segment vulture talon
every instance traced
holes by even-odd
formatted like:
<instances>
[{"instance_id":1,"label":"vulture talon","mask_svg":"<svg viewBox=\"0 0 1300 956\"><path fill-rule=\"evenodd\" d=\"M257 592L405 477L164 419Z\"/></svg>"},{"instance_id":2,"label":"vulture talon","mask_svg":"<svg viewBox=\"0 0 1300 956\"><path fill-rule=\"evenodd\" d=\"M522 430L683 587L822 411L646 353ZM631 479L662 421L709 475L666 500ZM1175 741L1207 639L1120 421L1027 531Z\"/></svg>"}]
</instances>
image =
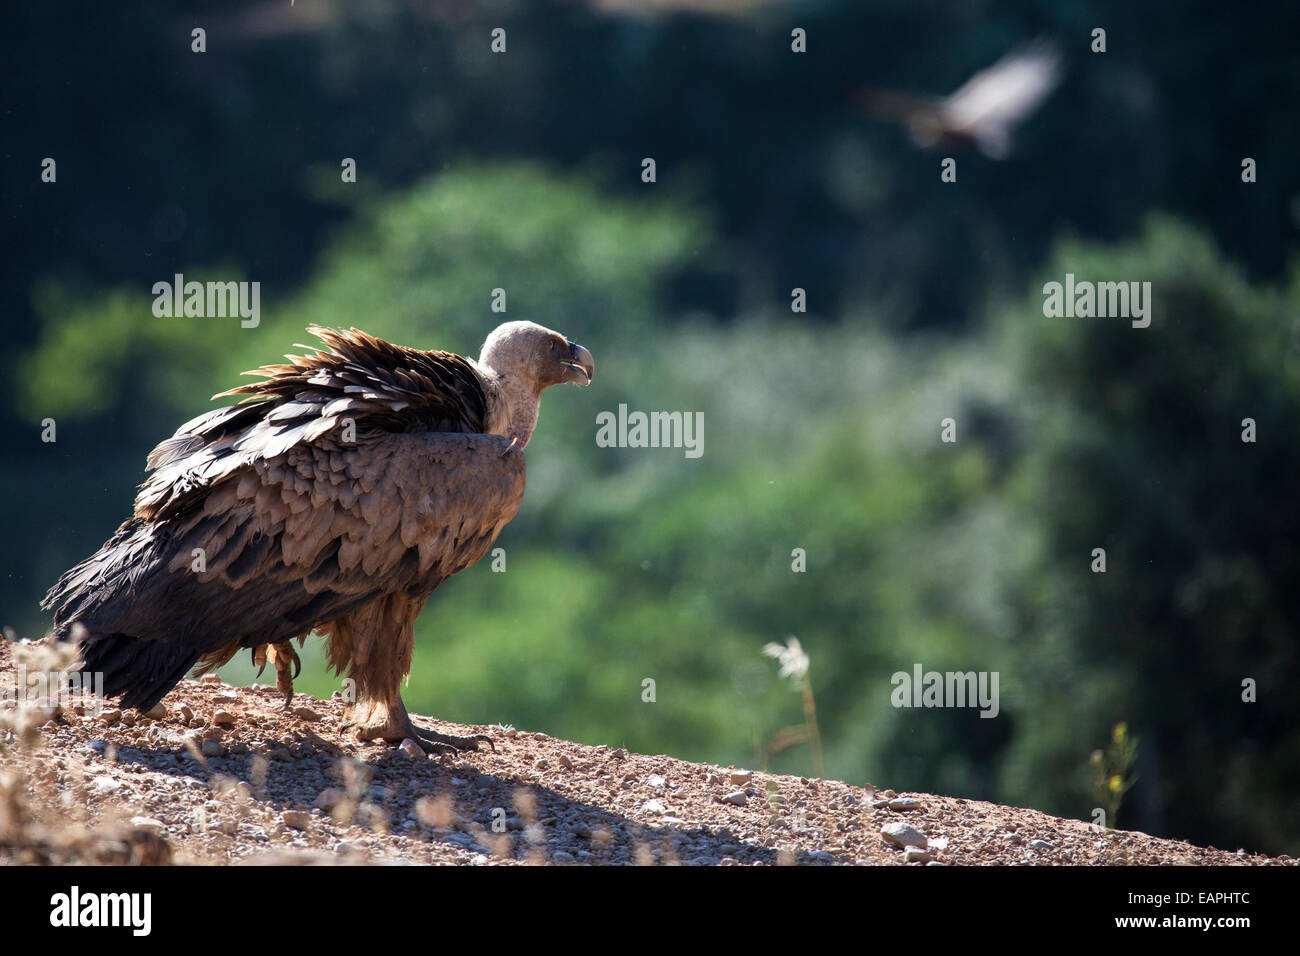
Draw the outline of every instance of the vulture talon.
<instances>
[{"instance_id":1,"label":"vulture talon","mask_svg":"<svg viewBox=\"0 0 1300 956\"><path fill-rule=\"evenodd\" d=\"M293 694L293 680L301 673L301 660L292 647L291 642L286 641L278 644L260 646L254 651L255 662L260 655L264 667L267 660L273 663L277 673L277 689L286 697L282 710L290 710Z\"/></svg>"},{"instance_id":2,"label":"vulture talon","mask_svg":"<svg viewBox=\"0 0 1300 956\"><path fill-rule=\"evenodd\" d=\"M489 736L482 734L476 734L465 736L447 735L414 726L417 741L428 751L428 745L452 747L458 754L460 750L477 751L479 742L486 742L491 750L495 753L495 745Z\"/></svg>"},{"instance_id":3,"label":"vulture talon","mask_svg":"<svg viewBox=\"0 0 1300 956\"><path fill-rule=\"evenodd\" d=\"M412 738L429 756L445 755L453 757L459 757L462 751L453 744L437 741L433 741L418 735Z\"/></svg>"},{"instance_id":4,"label":"vulture talon","mask_svg":"<svg viewBox=\"0 0 1300 956\"><path fill-rule=\"evenodd\" d=\"M382 740L396 744L408 739L412 740L429 755L446 754L455 757L466 751L476 751L480 742L486 742L494 752L496 747L489 736L482 734L462 736L444 734L416 726L411 720L400 698L390 702L364 697L346 710L341 729L353 731L357 740L364 742Z\"/></svg>"}]
</instances>

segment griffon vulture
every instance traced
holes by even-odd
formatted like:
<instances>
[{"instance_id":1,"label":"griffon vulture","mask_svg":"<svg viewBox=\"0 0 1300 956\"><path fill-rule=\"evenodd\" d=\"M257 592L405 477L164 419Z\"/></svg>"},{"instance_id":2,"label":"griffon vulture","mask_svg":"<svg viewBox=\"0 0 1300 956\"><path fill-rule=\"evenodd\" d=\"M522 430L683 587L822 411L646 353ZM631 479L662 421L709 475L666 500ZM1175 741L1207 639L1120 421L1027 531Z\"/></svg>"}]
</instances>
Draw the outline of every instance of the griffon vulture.
<instances>
[{"instance_id":1,"label":"griffon vulture","mask_svg":"<svg viewBox=\"0 0 1300 956\"><path fill-rule=\"evenodd\" d=\"M595 362L587 349L538 324L510 321L489 334L477 362L454 354L397 346L357 330L310 329L327 347L248 373L264 380L223 392L243 400L192 419L150 453L133 514L99 551L64 574L42 603L56 608L55 636L81 638L81 670L103 673L105 696L121 696L123 706L149 710L197 664L204 670L219 666L247 647L257 662L273 661L288 705L298 660L289 642L317 630L327 636L329 664L356 682L346 721L361 740L415 738L429 753L474 747L486 736L452 737L414 727L398 692L412 664L414 622L428 597L444 580L481 559L520 506L525 484L524 450L536 425L542 391L559 383L590 384Z\"/></svg>"},{"instance_id":2,"label":"griffon vulture","mask_svg":"<svg viewBox=\"0 0 1300 956\"><path fill-rule=\"evenodd\" d=\"M880 119L905 122L914 143L921 148L975 148L992 159L1005 159L1010 154L1012 129L1031 115L1055 88L1061 78L1060 54L1049 41L1040 40L1005 56L995 64L976 74L956 91L944 98L930 98L873 89L863 90L859 95L860 104Z\"/></svg>"}]
</instances>

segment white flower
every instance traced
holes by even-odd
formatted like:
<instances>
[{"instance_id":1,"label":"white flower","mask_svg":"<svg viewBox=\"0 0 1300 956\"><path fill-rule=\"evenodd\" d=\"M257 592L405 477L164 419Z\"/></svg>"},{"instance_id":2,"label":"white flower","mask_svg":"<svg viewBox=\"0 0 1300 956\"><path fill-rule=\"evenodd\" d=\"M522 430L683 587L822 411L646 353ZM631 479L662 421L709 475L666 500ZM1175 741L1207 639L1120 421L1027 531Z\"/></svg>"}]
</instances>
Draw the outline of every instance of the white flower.
<instances>
[{"instance_id":1,"label":"white flower","mask_svg":"<svg viewBox=\"0 0 1300 956\"><path fill-rule=\"evenodd\" d=\"M806 676L810 663L808 655L804 652L798 639L791 634L784 646L773 642L766 644L763 649L763 654L776 659L780 662L780 677L789 677L795 681L800 681Z\"/></svg>"}]
</instances>

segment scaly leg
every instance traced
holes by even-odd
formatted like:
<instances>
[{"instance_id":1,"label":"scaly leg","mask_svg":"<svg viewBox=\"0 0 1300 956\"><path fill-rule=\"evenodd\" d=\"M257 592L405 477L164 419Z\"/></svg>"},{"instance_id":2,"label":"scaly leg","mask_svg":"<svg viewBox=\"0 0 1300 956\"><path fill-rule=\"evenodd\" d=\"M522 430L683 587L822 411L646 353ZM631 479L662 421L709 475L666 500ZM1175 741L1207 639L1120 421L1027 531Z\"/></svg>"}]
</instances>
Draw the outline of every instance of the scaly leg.
<instances>
[{"instance_id":1,"label":"scaly leg","mask_svg":"<svg viewBox=\"0 0 1300 956\"><path fill-rule=\"evenodd\" d=\"M460 736L446 735L416 727L412 722L401 699L400 689L411 668L414 646L414 622L425 600L414 600L398 595L389 595L364 606L351 614L325 625L322 629L329 636L328 651L330 665L338 674L347 673L353 686L354 700L345 710L344 729L354 728L358 740L380 739L396 743L408 738L415 741L428 753L459 753L461 749L476 750L481 741L496 749L487 735Z\"/></svg>"},{"instance_id":2,"label":"scaly leg","mask_svg":"<svg viewBox=\"0 0 1300 956\"><path fill-rule=\"evenodd\" d=\"M494 752L494 743L488 735L480 734L467 736L449 735L418 727L411 720L399 695L391 704L372 698L363 698L345 709L343 729L355 729L357 739L363 741L380 739L397 743L409 738L413 740L428 754L445 753L456 755L462 750L477 750L479 743L486 742Z\"/></svg>"}]
</instances>

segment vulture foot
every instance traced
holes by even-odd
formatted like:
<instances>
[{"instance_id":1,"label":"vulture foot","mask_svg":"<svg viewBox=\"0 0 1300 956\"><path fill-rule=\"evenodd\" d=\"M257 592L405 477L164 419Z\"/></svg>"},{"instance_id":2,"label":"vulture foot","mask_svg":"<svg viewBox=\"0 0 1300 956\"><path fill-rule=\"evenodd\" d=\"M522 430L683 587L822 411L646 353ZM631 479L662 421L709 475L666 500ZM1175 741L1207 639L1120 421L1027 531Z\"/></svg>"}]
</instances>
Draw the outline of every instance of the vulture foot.
<instances>
[{"instance_id":1,"label":"vulture foot","mask_svg":"<svg viewBox=\"0 0 1300 956\"><path fill-rule=\"evenodd\" d=\"M258 646L253 652L254 663L259 667L258 676L260 677L268 661L275 666L277 673L277 688L285 697L284 709L289 710L293 695L293 680L301 673L301 660L292 647L291 642L287 641L279 644Z\"/></svg>"},{"instance_id":2,"label":"vulture foot","mask_svg":"<svg viewBox=\"0 0 1300 956\"><path fill-rule=\"evenodd\" d=\"M477 750L479 742L486 742L495 753L495 746L490 737L484 734L476 734L467 736L447 735L417 727L412 724L411 728L413 732L410 736L428 753L443 752L452 752L454 756L462 750Z\"/></svg>"},{"instance_id":3,"label":"vulture foot","mask_svg":"<svg viewBox=\"0 0 1300 956\"><path fill-rule=\"evenodd\" d=\"M487 742L490 748L496 750L491 738L483 734L466 736L448 735L417 727L410 719L399 697L393 705L374 700L361 700L349 707L345 714L343 729L355 728L356 738L361 741L382 740L395 743L408 739L415 741L426 753L458 755L462 750L477 750L479 742Z\"/></svg>"}]
</instances>

